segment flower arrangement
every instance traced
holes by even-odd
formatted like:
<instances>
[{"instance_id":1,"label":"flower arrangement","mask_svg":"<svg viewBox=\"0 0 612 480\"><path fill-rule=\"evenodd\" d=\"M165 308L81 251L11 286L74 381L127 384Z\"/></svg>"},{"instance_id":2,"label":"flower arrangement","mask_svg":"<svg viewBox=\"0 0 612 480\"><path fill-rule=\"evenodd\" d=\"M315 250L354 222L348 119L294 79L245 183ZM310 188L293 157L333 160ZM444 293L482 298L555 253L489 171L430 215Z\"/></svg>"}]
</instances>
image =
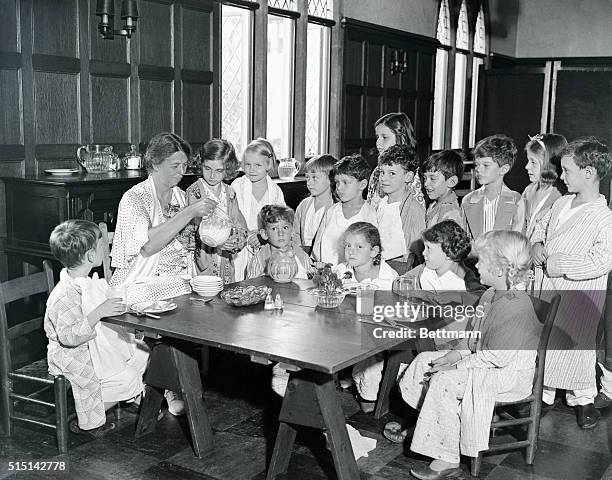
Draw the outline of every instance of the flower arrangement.
<instances>
[{"instance_id":1,"label":"flower arrangement","mask_svg":"<svg viewBox=\"0 0 612 480\"><path fill-rule=\"evenodd\" d=\"M342 287L342 280L336 273L332 271L332 264L322 264L315 266L315 270L312 274L312 279L315 286L311 293L316 300L319 306L327 308L336 308L344 299L346 292ZM342 278L350 278L351 274L348 272Z\"/></svg>"}]
</instances>

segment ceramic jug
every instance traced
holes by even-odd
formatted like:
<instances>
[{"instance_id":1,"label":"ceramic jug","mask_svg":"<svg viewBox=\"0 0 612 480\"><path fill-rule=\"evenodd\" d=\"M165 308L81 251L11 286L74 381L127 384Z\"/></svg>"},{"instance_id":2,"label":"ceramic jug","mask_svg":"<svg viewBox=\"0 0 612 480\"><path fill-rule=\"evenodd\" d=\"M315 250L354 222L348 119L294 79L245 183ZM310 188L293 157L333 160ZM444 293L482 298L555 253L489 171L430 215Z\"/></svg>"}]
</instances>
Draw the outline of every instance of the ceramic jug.
<instances>
[{"instance_id":1,"label":"ceramic jug","mask_svg":"<svg viewBox=\"0 0 612 480\"><path fill-rule=\"evenodd\" d=\"M279 161L278 169L278 173L279 179L292 181L299 171L301 167L300 162L292 158L286 158Z\"/></svg>"},{"instance_id":2,"label":"ceramic jug","mask_svg":"<svg viewBox=\"0 0 612 480\"><path fill-rule=\"evenodd\" d=\"M117 155L113 151L113 147L108 145L102 145L94 144L92 145L82 146L78 148L76 154L78 163L89 173L101 173L116 170L119 163Z\"/></svg>"}]
</instances>

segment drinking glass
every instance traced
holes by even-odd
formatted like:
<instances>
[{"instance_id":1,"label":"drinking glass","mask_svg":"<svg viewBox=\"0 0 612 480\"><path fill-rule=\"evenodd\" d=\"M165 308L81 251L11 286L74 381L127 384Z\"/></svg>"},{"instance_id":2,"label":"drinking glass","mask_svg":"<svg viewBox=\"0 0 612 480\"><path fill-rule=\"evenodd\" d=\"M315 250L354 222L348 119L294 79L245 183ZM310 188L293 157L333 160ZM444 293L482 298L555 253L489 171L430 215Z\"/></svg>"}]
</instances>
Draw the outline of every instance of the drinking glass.
<instances>
[{"instance_id":1,"label":"drinking glass","mask_svg":"<svg viewBox=\"0 0 612 480\"><path fill-rule=\"evenodd\" d=\"M124 306L124 312L127 311L127 290L125 286L109 286L106 295L107 299L121 299L122 303Z\"/></svg>"},{"instance_id":2,"label":"drinking glass","mask_svg":"<svg viewBox=\"0 0 612 480\"><path fill-rule=\"evenodd\" d=\"M411 275L399 277L399 292L400 296L405 297L407 301L411 302L415 302L419 300L418 298L413 295L414 291L419 289L418 286L418 277Z\"/></svg>"},{"instance_id":3,"label":"drinking glass","mask_svg":"<svg viewBox=\"0 0 612 480\"><path fill-rule=\"evenodd\" d=\"M372 285L358 285L356 292L356 313L359 315L373 315L374 303L375 287Z\"/></svg>"}]
</instances>

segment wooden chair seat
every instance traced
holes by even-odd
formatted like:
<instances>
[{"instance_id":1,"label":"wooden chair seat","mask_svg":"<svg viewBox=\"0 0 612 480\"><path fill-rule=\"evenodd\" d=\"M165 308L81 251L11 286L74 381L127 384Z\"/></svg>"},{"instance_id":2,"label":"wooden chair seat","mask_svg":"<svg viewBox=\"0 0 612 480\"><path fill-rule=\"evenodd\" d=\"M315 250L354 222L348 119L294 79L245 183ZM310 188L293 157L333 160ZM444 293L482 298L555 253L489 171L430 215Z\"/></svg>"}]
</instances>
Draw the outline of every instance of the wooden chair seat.
<instances>
[{"instance_id":1,"label":"wooden chair seat","mask_svg":"<svg viewBox=\"0 0 612 480\"><path fill-rule=\"evenodd\" d=\"M53 384L55 377L48 373L48 366L47 359L41 359L30 364L24 366L9 373L9 378L13 378L36 381L37 380L43 383Z\"/></svg>"}]
</instances>

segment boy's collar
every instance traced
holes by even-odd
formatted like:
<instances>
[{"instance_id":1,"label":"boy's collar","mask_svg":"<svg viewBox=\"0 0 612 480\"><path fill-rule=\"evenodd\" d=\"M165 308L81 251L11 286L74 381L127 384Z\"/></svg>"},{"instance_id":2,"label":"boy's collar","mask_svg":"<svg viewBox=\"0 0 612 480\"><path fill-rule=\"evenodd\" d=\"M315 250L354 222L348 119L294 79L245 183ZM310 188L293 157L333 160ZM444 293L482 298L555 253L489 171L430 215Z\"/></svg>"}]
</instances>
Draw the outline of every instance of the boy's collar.
<instances>
[{"instance_id":1,"label":"boy's collar","mask_svg":"<svg viewBox=\"0 0 612 480\"><path fill-rule=\"evenodd\" d=\"M435 204L451 204L457 202L457 196L454 190L449 190L446 194L434 201Z\"/></svg>"}]
</instances>

